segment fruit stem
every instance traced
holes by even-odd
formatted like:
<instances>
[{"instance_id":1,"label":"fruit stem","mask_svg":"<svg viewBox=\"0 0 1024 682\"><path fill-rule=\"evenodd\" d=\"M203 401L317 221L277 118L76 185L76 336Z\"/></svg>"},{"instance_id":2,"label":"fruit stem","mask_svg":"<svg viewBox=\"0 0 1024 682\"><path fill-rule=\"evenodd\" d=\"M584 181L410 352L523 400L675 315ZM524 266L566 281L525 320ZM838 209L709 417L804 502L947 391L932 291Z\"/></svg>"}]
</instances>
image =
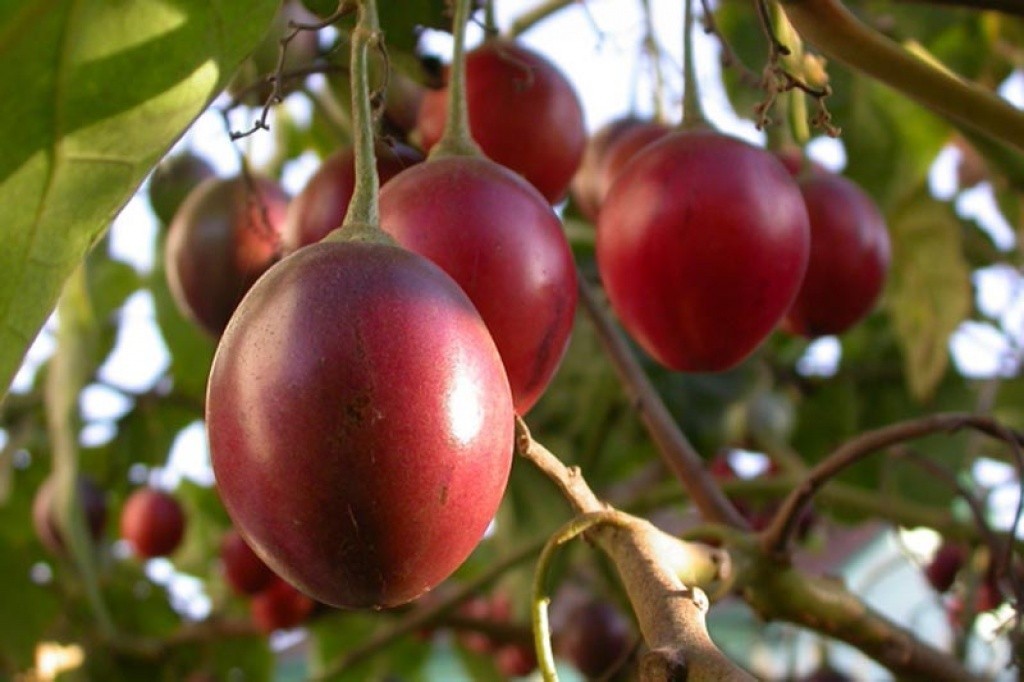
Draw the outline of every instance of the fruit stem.
<instances>
[{"instance_id":1,"label":"fruit stem","mask_svg":"<svg viewBox=\"0 0 1024 682\"><path fill-rule=\"evenodd\" d=\"M92 346L97 324L87 288L85 264L79 266L69 278L58 304L57 349L49 367L44 390L48 433L52 444L53 468L56 483L53 505L57 524L75 566L82 578L87 600L103 637L112 638L115 634L115 627L100 590L95 551L87 526L77 486L80 454L77 434L78 398L90 375L90 360L95 350Z\"/></svg>"},{"instance_id":2,"label":"fruit stem","mask_svg":"<svg viewBox=\"0 0 1024 682\"><path fill-rule=\"evenodd\" d=\"M683 116L681 129L690 130L711 127L701 105L698 89L698 79L696 73L695 49L693 42L693 0L686 0L684 7L683 32L684 83L683 104Z\"/></svg>"},{"instance_id":3,"label":"fruit stem","mask_svg":"<svg viewBox=\"0 0 1024 682\"><path fill-rule=\"evenodd\" d=\"M641 7L645 24L645 35L643 41L643 47L649 61L654 81L653 105L654 109L654 120L660 123L665 123L666 115L664 103L665 89L665 81L661 63L661 50L656 37L650 4L650 0L640 0Z\"/></svg>"},{"instance_id":4,"label":"fruit stem","mask_svg":"<svg viewBox=\"0 0 1024 682\"><path fill-rule=\"evenodd\" d=\"M450 67L448 89L448 107L444 131L441 138L429 155L430 159L454 156L483 156L482 150L473 139L470 128L468 106L466 94L465 59L465 37L466 27L471 11L471 0L456 0L453 24L453 34L454 42L452 63Z\"/></svg>"},{"instance_id":5,"label":"fruit stem","mask_svg":"<svg viewBox=\"0 0 1024 682\"><path fill-rule=\"evenodd\" d=\"M548 615L548 606L551 600L546 594L545 584L556 550L563 545L595 526L608 523L629 527L620 511L606 510L584 513L572 519L557 530L549 539L542 550L535 567L532 585L531 604L531 621L539 670L544 682L557 682L558 678L551 643Z\"/></svg>"},{"instance_id":6,"label":"fruit stem","mask_svg":"<svg viewBox=\"0 0 1024 682\"><path fill-rule=\"evenodd\" d=\"M790 22L806 41L812 43L827 57L839 61L884 83L939 114L1024 152L1024 114L1002 98L976 84L945 73L914 56L894 42L862 23L837 0L782 0L783 7Z\"/></svg>"},{"instance_id":7,"label":"fruit stem","mask_svg":"<svg viewBox=\"0 0 1024 682\"><path fill-rule=\"evenodd\" d=\"M370 98L368 53L371 46L379 47L382 39L379 28L376 0L361 0L358 9L358 20L351 36L352 129L353 135L355 181L353 194L340 231L343 239L360 233L379 233L379 209L378 204L379 180L376 169L372 107Z\"/></svg>"}]
</instances>

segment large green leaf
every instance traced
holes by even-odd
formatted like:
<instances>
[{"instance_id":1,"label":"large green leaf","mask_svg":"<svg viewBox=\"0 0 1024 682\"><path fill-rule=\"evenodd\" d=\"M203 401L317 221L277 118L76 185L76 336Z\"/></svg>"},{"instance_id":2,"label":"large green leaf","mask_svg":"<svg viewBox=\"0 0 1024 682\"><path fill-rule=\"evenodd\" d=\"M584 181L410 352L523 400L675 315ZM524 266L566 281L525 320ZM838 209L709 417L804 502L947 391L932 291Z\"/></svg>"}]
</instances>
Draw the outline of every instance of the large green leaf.
<instances>
[{"instance_id":1,"label":"large green leaf","mask_svg":"<svg viewBox=\"0 0 1024 682\"><path fill-rule=\"evenodd\" d=\"M887 302L904 355L908 386L912 394L920 399L928 398L942 379L948 366L950 335L970 313L972 304L970 273L961 247L961 225L951 207L930 197L922 190L894 212L890 219L890 228L893 242L893 256Z\"/></svg>"},{"instance_id":2,"label":"large green leaf","mask_svg":"<svg viewBox=\"0 0 1024 682\"><path fill-rule=\"evenodd\" d=\"M0 106L0 124L6 132L0 154L0 201L5 217L0 232L5 247L0 258L0 379L5 391L28 346L55 303L64 280L100 236L155 163L225 84L238 63L263 35L278 3L274 0L136 0L132 2L95 0L20 0L0 8L0 80L5 87Z\"/></svg>"}]
</instances>

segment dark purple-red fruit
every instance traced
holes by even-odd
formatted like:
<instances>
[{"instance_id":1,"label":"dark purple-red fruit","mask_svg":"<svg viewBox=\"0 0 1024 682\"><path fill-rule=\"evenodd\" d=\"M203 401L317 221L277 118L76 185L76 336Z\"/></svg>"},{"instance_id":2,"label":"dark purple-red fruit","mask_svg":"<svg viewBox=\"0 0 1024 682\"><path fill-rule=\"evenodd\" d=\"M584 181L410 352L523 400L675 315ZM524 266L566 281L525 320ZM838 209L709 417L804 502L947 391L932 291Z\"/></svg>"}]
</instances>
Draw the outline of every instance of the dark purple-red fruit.
<instances>
[{"instance_id":1,"label":"dark purple-red fruit","mask_svg":"<svg viewBox=\"0 0 1024 682\"><path fill-rule=\"evenodd\" d=\"M376 242L326 240L299 250L270 269L247 294L221 339L212 366L207 395L207 426L218 489L229 514L255 551L279 575L318 601L341 607L387 607L409 602L437 585L461 565L480 540L502 498L511 466L514 415L508 383L494 342L471 302L452 279L426 259L399 247Z\"/></svg>"},{"instance_id":2,"label":"dark purple-red fruit","mask_svg":"<svg viewBox=\"0 0 1024 682\"><path fill-rule=\"evenodd\" d=\"M669 134L673 130L664 124L653 121L641 121L625 131L609 144L598 170L597 183L596 187L598 207L603 204L606 196L625 165L644 148Z\"/></svg>"},{"instance_id":3,"label":"dark purple-red fruit","mask_svg":"<svg viewBox=\"0 0 1024 682\"><path fill-rule=\"evenodd\" d=\"M612 671L612 667L622 662L632 646L631 630L628 622L621 613L610 604L599 601L588 601L572 609L567 616L565 623L556 640L558 653L569 661L581 672L589 678L603 677Z\"/></svg>"},{"instance_id":4,"label":"dark purple-red fruit","mask_svg":"<svg viewBox=\"0 0 1024 682\"><path fill-rule=\"evenodd\" d=\"M430 161L401 173L382 189L380 197L381 226L401 244L440 265L466 292L488 327L502 358L512 391L516 412L524 415L539 399L562 359L570 337L577 298L576 272L573 258L557 215L532 186L504 167L484 158L449 157Z\"/></svg>"},{"instance_id":5,"label":"dark purple-red fruit","mask_svg":"<svg viewBox=\"0 0 1024 682\"><path fill-rule=\"evenodd\" d=\"M258 177L249 182L243 177L230 179L210 179L201 184L187 197L170 225L165 254L165 268L171 292L181 312L213 336L219 336L245 293L262 273L280 257L280 234L289 198L275 181Z\"/></svg>"},{"instance_id":6,"label":"dark purple-red fruit","mask_svg":"<svg viewBox=\"0 0 1024 682\"><path fill-rule=\"evenodd\" d=\"M632 128L643 123L643 119L631 116L611 120L588 138L580 163L571 183L570 190L573 199L583 215L592 220L596 220L600 203L598 188L600 168L607 150L619 137Z\"/></svg>"},{"instance_id":7,"label":"dark purple-red fruit","mask_svg":"<svg viewBox=\"0 0 1024 682\"><path fill-rule=\"evenodd\" d=\"M250 613L253 621L261 631L268 634L276 630L294 628L304 623L314 609L316 602L280 578L275 578L267 588L254 595L250 603Z\"/></svg>"},{"instance_id":8,"label":"dark purple-red fruit","mask_svg":"<svg viewBox=\"0 0 1024 682\"><path fill-rule=\"evenodd\" d=\"M57 519L54 505L56 486L56 479L52 474L39 486L34 497L32 511L34 528L37 536L46 549L56 556L63 556L67 551ZM77 488L76 492L90 536L95 543L102 538L107 516L107 505L104 493L91 479L85 476L79 476L77 480Z\"/></svg>"},{"instance_id":9,"label":"dark purple-red fruit","mask_svg":"<svg viewBox=\"0 0 1024 682\"><path fill-rule=\"evenodd\" d=\"M136 555L143 558L149 558L169 555L177 549L183 539L186 523L185 514L179 502L168 493L151 488L140 488L130 495L123 506L120 521L121 536L127 541Z\"/></svg>"},{"instance_id":10,"label":"dark purple-red fruit","mask_svg":"<svg viewBox=\"0 0 1024 682\"><path fill-rule=\"evenodd\" d=\"M288 208L282 232L282 243L286 252L317 242L342 224L354 189L355 181L353 149L347 147L338 150L325 159L321 166L291 203ZM423 155L418 151L404 144L387 145L379 143L376 147L376 166L381 186L403 170L423 160Z\"/></svg>"},{"instance_id":11,"label":"dark purple-red fruit","mask_svg":"<svg viewBox=\"0 0 1024 682\"><path fill-rule=\"evenodd\" d=\"M153 211L164 224L169 224L180 206L189 193L204 180L214 177L215 173L213 168L199 156L189 153L182 153L166 158L157 165L149 181L148 195Z\"/></svg>"},{"instance_id":12,"label":"dark purple-red fruit","mask_svg":"<svg viewBox=\"0 0 1024 682\"><path fill-rule=\"evenodd\" d=\"M255 554L237 530L231 529L223 536L220 547L220 556L226 582L236 593L250 595L258 593L268 587L278 576Z\"/></svg>"},{"instance_id":13,"label":"dark purple-red fruit","mask_svg":"<svg viewBox=\"0 0 1024 682\"><path fill-rule=\"evenodd\" d=\"M937 592L944 593L951 588L959 572L966 562L968 557L968 548L960 543L946 542L941 545L932 559L925 569L925 578Z\"/></svg>"},{"instance_id":14,"label":"dark purple-red fruit","mask_svg":"<svg viewBox=\"0 0 1024 682\"><path fill-rule=\"evenodd\" d=\"M805 176L800 181L800 188L806 204L811 230L810 257L806 275L798 294L785 319L786 329L810 338L844 332L865 317L872 309L881 293L890 264L890 241L884 218L871 198L852 181L832 173L819 173Z\"/></svg>"},{"instance_id":15,"label":"dark purple-red fruit","mask_svg":"<svg viewBox=\"0 0 1024 682\"><path fill-rule=\"evenodd\" d=\"M586 142L586 132L581 104L571 83L550 61L524 46L503 40L489 40L466 55L466 94L472 136L489 158L523 175L550 202L557 202L564 196L581 159ZM426 92L421 105L417 127L421 145L428 150L436 144L442 135L447 114L447 89Z\"/></svg>"},{"instance_id":16,"label":"dark purple-red fruit","mask_svg":"<svg viewBox=\"0 0 1024 682\"><path fill-rule=\"evenodd\" d=\"M674 370L696 372L721 371L733 367L750 355L774 328L793 302L806 270L810 239L807 212L796 182L772 154L737 139L707 131L675 132L644 148L624 168L606 198L599 217L596 254L601 275L613 308L630 334L656 360Z\"/></svg>"}]
</instances>

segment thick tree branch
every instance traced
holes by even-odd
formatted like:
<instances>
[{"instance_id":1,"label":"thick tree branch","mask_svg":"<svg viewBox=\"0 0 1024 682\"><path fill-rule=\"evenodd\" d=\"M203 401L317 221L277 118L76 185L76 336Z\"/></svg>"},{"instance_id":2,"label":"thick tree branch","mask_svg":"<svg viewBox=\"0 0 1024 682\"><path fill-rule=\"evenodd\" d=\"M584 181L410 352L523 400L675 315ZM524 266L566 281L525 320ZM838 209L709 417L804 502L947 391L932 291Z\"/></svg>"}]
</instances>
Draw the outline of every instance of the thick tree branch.
<instances>
[{"instance_id":1,"label":"thick tree branch","mask_svg":"<svg viewBox=\"0 0 1024 682\"><path fill-rule=\"evenodd\" d=\"M723 551L698 544L684 542L662 531L645 520L612 510L597 498L577 470L566 468L552 453L532 439L523 420L517 420L517 453L537 466L552 480L579 515L608 515L615 523L595 523L586 532L586 536L601 548L613 561L628 595L650 653L641 663L641 680L699 679L748 680L753 679L717 649L708 635L705 620L708 599L700 588L727 578L731 571L728 555Z\"/></svg>"},{"instance_id":2,"label":"thick tree branch","mask_svg":"<svg viewBox=\"0 0 1024 682\"><path fill-rule=\"evenodd\" d=\"M899 2L950 6L970 9L980 11L990 10L1018 16L1024 16L1024 4L1018 0L896 0Z\"/></svg>"},{"instance_id":3,"label":"thick tree branch","mask_svg":"<svg viewBox=\"0 0 1024 682\"><path fill-rule=\"evenodd\" d=\"M956 658L924 643L914 633L900 627L869 607L838 580L806 575L782 563L763 561L754 563L753 574L740 578L744 585L742 594L751 607L767 620L782 620L800 625L854 646L886 667L899 679L924 680L931 682L965 682L984 679L970 673Z\"/></svg>"},{"instance_id":4,"label":"thick tree branch","mask_svg":"<svg viewBox=\"0 0 1024 682\"><path fill-rule=\"evenodd\" d=\"M680 482L704 518L709 521L741 528L750 527L707 471L700 456L686 438L671 415L631 350L624 335L615 324L582 274L578 274L580 298L628 394L656 445L665 463Z\"/></svg>"},{"instance_id":5,"label":"thick tree branch","mask_svg":"<svg viewBox=\"0 0 1024 682\"><path fill-rule=\"evenodd\" d=\"M792 25L805 40L815 46L824 54L885 83L937 113L1024 152L1024 114L1003 99L975 84L953 76L912 55L897 44L859 21L839 0L782 0L782 4Z\"/></svg>"}]
</instances>

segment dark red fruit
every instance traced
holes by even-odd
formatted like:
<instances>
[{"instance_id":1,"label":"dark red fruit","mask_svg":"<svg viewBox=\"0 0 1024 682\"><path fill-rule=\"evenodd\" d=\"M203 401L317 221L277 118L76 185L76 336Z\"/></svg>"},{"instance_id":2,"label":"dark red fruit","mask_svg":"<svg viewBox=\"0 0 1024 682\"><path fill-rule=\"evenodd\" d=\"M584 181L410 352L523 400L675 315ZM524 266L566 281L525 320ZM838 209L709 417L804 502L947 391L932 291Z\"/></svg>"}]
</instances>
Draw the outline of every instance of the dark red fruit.
<instances>
[{"instance_id":1,"label":"dark red fruit","mask_svg":"<svg viewBox=\"0 0 1024 682\"><path fill-rule=\"evenodd\" d=\"M42 544L55 556L63 556L67 551L60 528L58 524L54 504L56 485L56 480L52 474L37 489L32 506L33 523L36 534ZM107 516L107 505L104 493L91 479L85 476L79 476L77 480L77 491L78 501L83 511L87 528L93 541L97 542L102 538Z\"/></svg>"},{"instance_id":2,"label":"dark red fruit","mask_svg":"<svg viewBox=\"0 0 1024 682\"><path fill-rule=\"evenodd\" d=\"M526 47L503 40L489 40L466 55L466 92L472 136L489 158L521 174L552 203L563 197L580 162L586 142L586 132L581 105L572 84L551 62ZM447 89L426 92L421 105L417 128L422 147L429 150L436 144L442 135L447 114Z\"/></svg>"},{"instance_id":3,"label":"dark red fruit","mask_svg":"<svg viewBox=\"0 0 1024 682\"><path fill-rule=\"evenodd\" d=\"M249 595L256 594L270 585L278 576L260 559L236 530L232 529L223 536L220 547L220 556L225 578L230 587L237 593Z\"/></svg>"},{"instance_id":4,"label":"dark red fruit","mask_svg":"<svg viewBox=\"0 0 1024 682\"><path fill-rule=\"evenodd\" d=\"M264 38L252 52L228 85L228 92L232 97L241 98L244 103L254 106L266 104L272 93L274 87L267 77L275 75L279 58L281 39L292 32L289 23L314 24L319 20L297 0L285 0ZM311 65L318 57L318 32L305 30L300 32L288 43L282 68L283 80L280 94L285 95L297 89L306 78L288 75Z\"/></svg>"},{"instance_id":5,"label":"dark red fruit","mask_svg":"<svg viewBox=\"0 0 1024 682\"><path fill-rule=\"evenodd\" d=\"M883 216L869 196L855 184L839 175L818 173L801 178L800 186L806 205L811 227L811 248L807 272L799 292L785 319L785 326L795 333L810 337L842 333L865 317L874 306L882 290L890 262L890 241Z\"/></svg>"},{"instance_id":6,"label":"dark red fruit","mask_svg":"<svg viewBox=\"0 0 1024 682\"><path fill-rule=\"evenodd\" d=\"M150 488L141 488L130 494L123 507L120 522L121 535L129 544L136 555L145 558L149 558L169 555L177 549L183 539L186 522L185 514L179 502L168 493Z\"/></svg>"},{"instance_id":7,"label":"dark red fruit","mask_svg":"<svg viewBox=\"0 0 1024 682\"><path fill-rule=\"evenodd\" d=\"M804 275L809 249L808 215L797 185L774 155L733 138L708 131L675 132L646 147L625 166L601 208L597 239L597 262L612 305L628 332L658 361L676 371L719 371L731 368L750 355L776 325L793 301Z\"/></svg>"},{"instance_id":8,"label":"dark red fruit","mask_svg":"<svg viewBox=\"0 0 1024 682\"><path fill-rule=\"evenodd\" d=\"M399 243L440 265L467 293L486 324L501 355L512 390L516 412L524 415L539 399L563 357L572 328L577 296L575 264L557 215L534 188L509 170L484 158L450 157L430 161L401 173L382 189L380 197L381 227L396 238Z\"/></svg>"},{"instance_id":9,"label":"dark red fruit","mask_svg":"<svg viewBox=\"0 0 1024 682\"><path fill-rule=\"evenodd\" d=\"M592 220L596 220L602 196L598 194L599 177L601 164L608 149L619 137L632 128L643 123L643 119L631 116L614 119L602 127L588 139L578 168L571 183L570 190L573 199L583 215Z\"/></svg>"},{"instance_id":10,"label":"dark red fruit","mask_svg":"<svg viewBox=\"0 0 1024 682\"><path fill-rule=\"evenodd\" d=\"M164 224L169 224L180 206L189 193L204 180L214 177L214 170L205 160L191 153L182 153L166 158L157 165L150 179L148 194L152 210Z\"/></svg>"},{"instance_id":11,"label":"dark red fruit","mask_svg":"<svg viewBox=\"0 0 1024 682\"><path fill-rule=\"evenodd\" d=\"M603 677L612 671L612 667L621 662L632 646L632 637L629 624L622 614L610 604L599 601L589 601L574 608L570 611L556 641L558 653L569 661L581 672L589 678Z\"/></svg>"},{"instance_id":12,"label":"dark red fruit","mask_svg":"<svg viewBox=\"0 0 1024 682\"><path fill-rule=\"evenodd\" d=\"M593 221L597 220L600 207L608 191L624 165L644 147L671 132L669 127L659 123L631 117L614 120L595 134L588 142L580 167L573 180L572 193L582 213Z\"/></svg>"},{"instance_id":13,"label":"dark red fruit","mask_svg":"<svg viewBox=\"0 0 1024 682\"><path fill-rule=\"evenodd\" d=\"M276 630L294 628L305 622L314 609L316 602L280 578L276 578L267 588L252 597L250 604L251 618L260 630L268 634Z\"/></svg>"},{"instance_id":14,"label":"dark red fruit","mask_svg":"<svg viewBox=\"0 0 1024 682\"><path fill-rule=\"evenodd\" d=\"M494 655L495 664L499 673L505 678L525 677L537 669L538 663L534 646L527 644L511 643L500 646Z\"/></svg>"},{"instance_id":15,"label":"dark red fruit","mask_svg":"<svg viewBox=\"0 0 1024 682\"><path fill-rule=\"evenodd\" d=\"M513 434L512 399L498 353L480 316L455 282L429 261L401 248L374 242L341 242L331 239L301 249L276 265L249 291L220 341L209 378L206 411L213 467L222 499L236 526L273 570L316 600L342 607L390 607L413 600L449 576L474 549L497 510L510 472Z\"/></svg>"},{"instance_id":16,"label":"dark red fruit","mask_svg":"<svg viewBox=\"0 0 1024 682\"><path fill-rule=\"evenodd\" d=\"M597 180L597 194L598 206L602 205L609 191L625 165L642 150L649 145L672 132L668 126L654 121L643 121L625 131L609 144L599 168Z\"/></svg>"},{"instance_id":17,"label":"dark red fruit","mask_svg":"<svg viewBox=\"0 0 1024 682\"><path fill-rule=\"evenodd\" d=\"M958 543L945 542L940 546L932 560L925 569L925 577L935 590L941 593L948 591L952 586L959 572L964 565L968 557L968 550L965 546Z\"/></svg>"},{"instance_id":18,"label":"dark red fruit","mask_svg":"<svg viewBox=\"0 0 1024 682\"><path fill-rule=\"evenodd\" d=\"M355 181L353 149L346 147L335 152L326 159L304 188L289 205L282 231L282 242L286 252L317 242L342 224L354 189ZM387 145L379 143L376 148L377 172L382 185L403 170L423 160L423 154L404 144Z\"/></svg>"},{"instance_id":19,"label":"dark red fruit","mask_svg":"<svg viewBox=\"0 0 1024 682\"><path fill-rule=\"evenodd\" d=\"M289 198L274 181L264 178L254 178L252 184L240 178L209 180L201 184L187 197L170 225L165 254L165 267L171 291L180 310L210 334L219 336L245 293L259 277L280 256L280 232Z\"/></svg>"}]
</instances>

